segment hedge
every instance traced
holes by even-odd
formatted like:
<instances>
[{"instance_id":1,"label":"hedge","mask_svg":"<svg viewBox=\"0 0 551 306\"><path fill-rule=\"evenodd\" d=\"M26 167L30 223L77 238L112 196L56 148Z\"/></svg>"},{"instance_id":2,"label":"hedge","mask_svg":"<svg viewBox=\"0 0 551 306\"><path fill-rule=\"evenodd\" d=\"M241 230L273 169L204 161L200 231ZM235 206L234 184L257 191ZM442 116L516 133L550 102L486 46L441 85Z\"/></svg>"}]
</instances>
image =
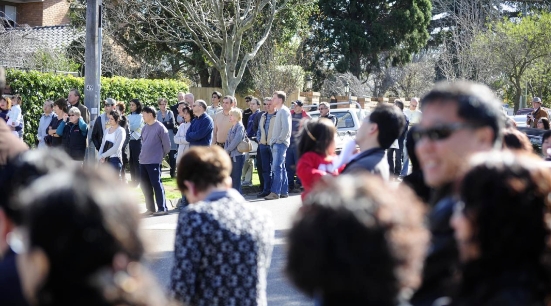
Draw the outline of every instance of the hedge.
<instances>
[{"instance_id":1,"label":"hedge","mask_svg":"<svg viewBox=\"0 0 551 306\"><path fill-rule=\"evenodd\" d=\"M48 99L55 100L62 97L66 98L72 88L78 89L82 96L80 101L84 104L84 77L78 77L33 71L24 71L7 69L7 83L11 88L12 94L20 94L23 102L22 109L25 125L24 141L30 146L34 146L36 142L36 137L39 121L43 112L42 108L44 101ZM101 101L108 97L127 103L134 98L138 98L146 105L156 104L157 98L164 97L171 101L176 102L176 96L179 91L188 92L188 85L183 82L172 80L131 79L120 77L105 78L101 77Z\"/></svg>"}]
</instances>

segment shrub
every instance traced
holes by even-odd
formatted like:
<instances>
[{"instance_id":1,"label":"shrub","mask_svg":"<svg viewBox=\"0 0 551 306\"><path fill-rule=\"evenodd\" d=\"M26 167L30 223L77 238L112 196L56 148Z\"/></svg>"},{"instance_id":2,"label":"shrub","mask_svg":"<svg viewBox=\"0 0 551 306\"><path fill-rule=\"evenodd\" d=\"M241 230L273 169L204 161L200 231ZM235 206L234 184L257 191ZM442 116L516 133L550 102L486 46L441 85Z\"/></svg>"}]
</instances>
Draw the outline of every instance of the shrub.
<instances>
[{"instance_id":1,"label":"shrub","mask_svg":"<svg viewBox=\"0 0 551 306\"><path fill-rule=\"evenodd\" d=\"M23 98L22 111L24 115L25 126L24 141L30 146L34 146L36 142L36 137L39 121L42 114L42 106L44 101L48 99L55 100L62 97L67 97L69 90L75 88L79 90L82 96L80 101L84 104L84 77L78 77L33 71L24 71L8 69L6 77L13 94L19 94ZM183 82L172 80L131 79L119 77L106 78L102 76L101 81L102 88L100 93L101 101L108 97L127 103L134 98L138 98L146 105L155 105L158 98L165 97L170 101L176 102L177 91L188 91L188 85Z\"/></svg>"}]
</instances>

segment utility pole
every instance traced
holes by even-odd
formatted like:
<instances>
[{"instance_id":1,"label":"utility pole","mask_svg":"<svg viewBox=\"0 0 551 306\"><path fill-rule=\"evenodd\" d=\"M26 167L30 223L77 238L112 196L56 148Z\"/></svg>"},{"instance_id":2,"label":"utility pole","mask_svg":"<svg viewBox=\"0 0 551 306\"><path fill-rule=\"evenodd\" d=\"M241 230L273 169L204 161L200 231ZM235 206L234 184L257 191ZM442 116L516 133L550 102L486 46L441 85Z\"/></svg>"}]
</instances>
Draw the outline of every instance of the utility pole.
<instances>
[{"instance_id":1,"label":"utility pole","mask_svg":"<svg viewBox=\"0 0 551 306\"><path fill-rule=\"evenodd\" d=\"M88 0L86 12L86 36L85 59L85 78L84 99L85 105L90 111L90 122L88 136L88 145L86 153L86 159L87 163L95 163L96 157L96 150L91 140L91 131L94 123L99 114L100 90L101 62L101 0Z\"/></svg>"}]
</instances>

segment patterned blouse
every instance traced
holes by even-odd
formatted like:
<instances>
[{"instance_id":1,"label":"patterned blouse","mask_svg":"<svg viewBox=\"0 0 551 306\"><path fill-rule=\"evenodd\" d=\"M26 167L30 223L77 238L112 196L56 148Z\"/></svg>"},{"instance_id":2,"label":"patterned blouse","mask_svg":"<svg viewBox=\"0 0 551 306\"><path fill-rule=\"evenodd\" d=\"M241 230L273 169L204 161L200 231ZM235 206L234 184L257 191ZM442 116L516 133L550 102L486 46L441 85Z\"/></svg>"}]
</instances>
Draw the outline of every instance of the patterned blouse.
<instances>
[{"instance_id":1,"label":"patterned blouse","mask_svg":"<svg viewBox=\"0 0 551 306\"><path fill-rule=\"evenodd\" d=\"M237 191L232 189L225 191L214 191L204 201L190 205L183 209L179 216L175 242L175 263L172 271L171 290L176 299L190 305L267 305L266 292L266 279L273 249L274 227L271 214L247 202Z\"/></svg>"}]
</instances>

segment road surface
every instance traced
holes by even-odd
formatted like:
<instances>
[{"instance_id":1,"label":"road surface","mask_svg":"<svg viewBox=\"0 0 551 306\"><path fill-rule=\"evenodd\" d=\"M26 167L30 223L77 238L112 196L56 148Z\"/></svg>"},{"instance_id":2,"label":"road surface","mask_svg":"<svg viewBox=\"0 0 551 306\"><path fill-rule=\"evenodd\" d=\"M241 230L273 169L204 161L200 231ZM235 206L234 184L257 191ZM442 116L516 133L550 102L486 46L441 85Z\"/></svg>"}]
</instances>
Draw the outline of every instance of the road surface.
<instances>
[{"instance_id":1,"label":"road surface","mask_svg":"<svg viewBox=\"0 0 551 306\"><path fill-rule=\"evenodd\" d=\"M275 235L275 244L270 268L268 274L267 291L268 305L306 305L310 306L314 304L311 300L303 295L293 288L287 280L282 272L285 262L285 234L291 225L292 219L297 210L300 205L300 195L293 195L288 198L268 201L258 200L254 197L247 197L248 200L270 211L273 216L276 230ZM171 211L170 215L155 217L147 217L142 220L142 234L146 241L146 245L148 249L147 258L150 268L161 284L164 288L168 287L173 260L174 238L178 215L177 211ZM145 212L145 205L140 209Z\"/></svg>"}]
</instances>

